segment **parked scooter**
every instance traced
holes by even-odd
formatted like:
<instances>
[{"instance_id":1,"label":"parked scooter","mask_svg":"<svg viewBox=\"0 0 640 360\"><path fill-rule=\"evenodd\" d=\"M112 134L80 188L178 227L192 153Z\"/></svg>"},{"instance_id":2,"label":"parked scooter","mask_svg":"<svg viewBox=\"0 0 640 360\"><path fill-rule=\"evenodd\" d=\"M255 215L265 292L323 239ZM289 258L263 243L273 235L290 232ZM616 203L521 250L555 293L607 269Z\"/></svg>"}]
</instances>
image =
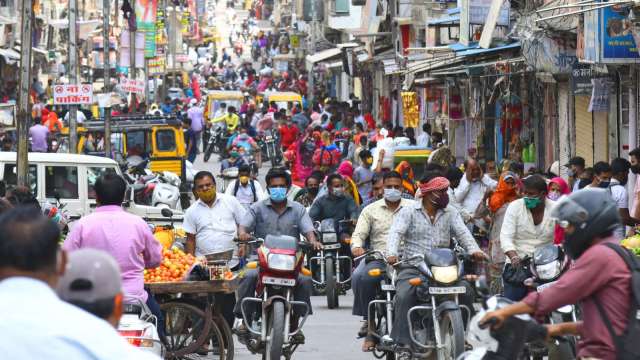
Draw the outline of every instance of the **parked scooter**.
<instances>
[{"instance_id":1,"label":"parked scooter","mask_svg":"<svg viewBox=\"0 0 640 360\"><path fill-rule=\"evenodd\" d=\"M123 304L123 314L118 325L117 331L122 336L132 345L138 347L142 350L151 352L161 358L164 356L164 348L158 334L157 327L157 319L145 304L139 302L136 304Z\"/></svg>"},{"instance_id":2,"label":"parked scooter","mask_svg":"<svg viewBox=\"0 0 640 360\"><path fill-rule=\"evenodd\" d=\"M351 256L349 256L349 246L339 236L343 229L348 229L351 222L350 220L343 220L338 222L337 228L333 219L326 219L321 222L315 222L316 229L319 233L319 238L323 245L323 249L318 252L316 256L310 257L308 260L313 274L312 279L315 287L319 290L324 290L327 300L327 305L330 310L339 307L339 295L345 292L350 284L353 262Z\"/></svg>"},{"instance_id":3,"label":"parked scooter","mask_svg":"<svg viewBox=\"0 0 640 360\"><path fill-rule=\"evenodd\" d=\"M310 311L307 303L293 300L293 290L297 283L298 275L302 270L304 251L310 245L290 236L277 236L269 235L264 239L258 239L249 242L250 244L261 243L257 251L259 261L250 263L246 267L259 267L259 279L255 297L243 298L241 305L243 320L249 332L248 338L244 337L238 340L244 343L251 352L262 354L262 360L278 360L282 357L289 359L300 344L294 337L300 330L307 318ZM296 329L291 331L291 320L294 308L304 308L304 315L300 318ZM247 303L258 303L258 310L254 314L247 312Z\"/></svg>"}]
</instances>

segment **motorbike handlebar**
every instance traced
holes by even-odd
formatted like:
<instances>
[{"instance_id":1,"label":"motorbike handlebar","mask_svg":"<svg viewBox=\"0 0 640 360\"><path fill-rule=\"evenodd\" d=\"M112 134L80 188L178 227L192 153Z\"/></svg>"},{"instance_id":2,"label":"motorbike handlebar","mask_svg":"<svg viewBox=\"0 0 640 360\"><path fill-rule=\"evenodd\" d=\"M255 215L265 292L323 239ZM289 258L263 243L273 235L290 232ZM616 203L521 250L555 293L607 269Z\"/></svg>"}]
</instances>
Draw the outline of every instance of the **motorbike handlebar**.
<instances>
[{"instance_id":1,"label":"motorbike handlebar","mask_svg":"<svg viewBox=\"0 0 640 360\"><path fill-rule=\"evenodd\" d=\"M492 317L487 320L487 321L479 323L478 325L480 329L485 329L492 326L497 324L498 323L498 319L494 317Z\"/></svg>"},{"instance_id":2,"label":"motorbike handlebar","mask_svg":"<svg viewBox=\"0 0 640 360\"><path fill-rule=\"evenodd\" d=\"M422 261L424 260L424 256L421 254L417 254L407 259L400 261L399 261L392 265L394 268L406 263L411 262L415 260L419 260Z\"/></svg>"},{"instance_id":3,"label":"motorbike handlebar","mask_svg":"<svg viewBox=\"0 0 640 360\"><path fill-rule=\"evenodd\" d=\"M354 261L357 261L363 258L374 255L378 255L380 256L380 260L382 260L386 262L384 254L380 251L375 250L371 251L368 251L364 253L364 254L354 258Z\"/></svg>"}]
</instances>

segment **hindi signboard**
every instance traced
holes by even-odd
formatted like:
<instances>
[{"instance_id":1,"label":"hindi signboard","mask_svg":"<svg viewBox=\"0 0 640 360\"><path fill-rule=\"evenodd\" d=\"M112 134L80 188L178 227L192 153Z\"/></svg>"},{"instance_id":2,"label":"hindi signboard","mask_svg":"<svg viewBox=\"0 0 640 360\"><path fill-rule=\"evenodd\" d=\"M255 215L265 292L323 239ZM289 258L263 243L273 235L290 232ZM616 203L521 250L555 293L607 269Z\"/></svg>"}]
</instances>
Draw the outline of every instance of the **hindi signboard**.
<instances>
[{"instance_id":1,"label":"hindi signboard","mask_svg":"<svg viewBox=\"0 0 640 360\"><path fill-rule=\"evenodd\" d=\"M145 90L144 81L135 79L123 78L122 78L120 83L122 91L138 94L143 94Z\"/></svg>"},{"instance_id":2,"label":"hindi signboard","mask_svg":"<svg viewBox=\"0 0 640 360\"><path fill-rule=\"evenodd\" d=\"M93 103L93 89L91 84L81 84L77 85L72 84L68 85L55 85L53 88L53 96L54 104L59 105L88 104Z\"/></svg>"}]
</instances>

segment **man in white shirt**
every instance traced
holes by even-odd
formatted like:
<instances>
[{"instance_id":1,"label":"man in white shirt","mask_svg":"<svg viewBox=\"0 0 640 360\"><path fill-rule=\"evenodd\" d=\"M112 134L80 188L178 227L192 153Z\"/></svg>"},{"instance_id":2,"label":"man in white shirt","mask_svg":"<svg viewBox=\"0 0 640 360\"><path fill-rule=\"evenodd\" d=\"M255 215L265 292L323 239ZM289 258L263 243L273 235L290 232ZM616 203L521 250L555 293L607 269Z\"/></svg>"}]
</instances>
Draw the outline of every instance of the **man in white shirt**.
<instances>
[{"instance_id":1,"label":"man in white shirt","mask_svg":"<svg viewBox=\"0 0 640 360\"><path fill-rule=\"evenodd\" d=\"M225 194L229 196L235 197L244 208L247 209L255 202L266 199L267 197L259 182L254 179L251 179L251 168L247 165L243 165L239 167L238 174L238 178L230 182L225 191Z\"/></svg>"},{"instance_id":2,"label":"man in white shirt","mask_svg":"<svg viewBox=\"0 0 640 360\"><path fill-rule=\"evenodd\" d=\"M241 204L233 197L222 193L217 193L214 176L209 171L201 171L194 176L194 194L199 199L186 210L184 218L183 227L187 235L185 252L199 256L235 248L233 240L236 235L237 225L244 215L245 211Z\"/></svg>"},{"instance_id":3,"label":"man in white shirt","mask_svg":"<svg viewBox=\"0 0 640 360\"><path fill-rule=\"evenodd\" d=\"M614 235L620 240L626 237L625 230L625 225L633 227L639 224L640 220L631 216L629 210L629 201L626 186L628 179L628 175L631 165L628 160L621 158L616 158L611 161L611 170L612 176L609 188L612 198L616 202L622 223L620 227L614 231Z\"/></svg>"},{"instance_id":4,"label":"man in white shirt","mask_svg":"<svg viewBox=\"0 0 640 360\"><path fill-rule=\"evenodd\" d=\"M427 147L431 146L431 125L428 123L424 123L422 127L423 132L417 137L416 142L417 146L423 147Z\"/></svg>"},{"instance_id":5,"label":"man in white shirt","mask_svg":"<svg viewBox=\"0 0 640 360\"><path fill-rule=\"evenodd\" d=\"M504 271L519 267L522 259L528 256L532 256L536 248L544 245L553 243L555 223L550 214L555 204L552 200L547 198L547 187L546 182L541 176L533 175L523 179L524 191L524 198L512 201L506 210L500 234L501 247L506 256L507 264ZM527 288L522 284L514 284L504 280L504 296L514 301L519 301L527 294Z\"/></svg>"},{"instance_id":6,"label":"man in white shirt","mask_svg":"<svg viewBox=\"0 0 640 360\"><path fill-rule=\"evenodd\" d=\"M77 112L76 119L77 124L83 124L87 120L85 115L83 111L78 110ZM65 114L64 119L65 123L69 125L69 121L70 111L69 111Z\"/></svg>"},{"instance_id":7,"label":"man in white shirt","mask_svg":"<svg viewBox=\"0 0 640 360\"><path fill-rule=\"evenodd\" d=\"M54 291L60 277L64 274L66 263L66 254L59 246L60 233L58 227L34 207L22 207L11 210L0 218L0 308L6 309L0 313L0 332L2 336L0 343L0 352L3 359L46 359L50 360L75 359L157 359L157 358L130 345L109 323L59 299Z\"/></svg>"},{"instance_id":8,"label":"man in white shirt","mask_svg":"<svg viewBox=\"0 0 640 360\"><path fill-rule=\"evenodd\" d=\"M497 187L497 182L489 177L487 174L484 174L478 162L473 159L469 159L464 162L465 174L462 178L458 187L454 190L455 200L470 214L474 214L478 206L484 198L486 191L493 190ZM474 223L482 228L483 224L481 219L471 222L467 225L472 232L473 228Z\"/></svg>"}]
</instances>

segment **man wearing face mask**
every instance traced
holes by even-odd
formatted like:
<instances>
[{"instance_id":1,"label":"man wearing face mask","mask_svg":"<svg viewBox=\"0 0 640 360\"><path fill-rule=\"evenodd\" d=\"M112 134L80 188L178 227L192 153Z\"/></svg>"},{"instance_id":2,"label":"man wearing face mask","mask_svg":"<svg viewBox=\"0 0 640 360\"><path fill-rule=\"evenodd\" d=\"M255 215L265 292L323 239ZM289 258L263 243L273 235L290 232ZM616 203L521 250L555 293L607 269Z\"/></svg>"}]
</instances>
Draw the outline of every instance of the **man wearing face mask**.
<instances>
[{"instance_id":1,"label":"man wearing face mask","mask_svg":"<svg viewBox=\"0 0 640 360\"><path fill-rule=\"evenodd\" d=\"M450 182L438 172L428 172L420 183L421 201L417 201L413 204L402 208L394 217L389 233L387 248L387 261L391 264L397 263L399 255L406 259L418 254L424 255L432 248L451 248L451 238L455 237L464 249L477 261L488 258L480 249L462 219L457 210L450 206L447 191ZM415 306L417 302L416 288L410 284L409 280L420 275L419 271L414 266L406 266L399 270L396 286L395 311L397 315L394 319L391 336L401 347L408 347L412 342L410 336L406 315L411 307ZM473 309L473 292L466 283L462 282L468 289L465 296L461 296L461 302Z\"/></svg>"},{"instance_id":2,"label":"man wearing face mask","mask_svg":"<svg viewBox=\"0 0 640 360\"><path fill-rule=\"evenodd\" d=\"M614 235L620 240L625 238L625 226L636 226L640 221L637 219L630 216L628 205L628 196L626 186L628 179L628 174L631 167L630 162L622 158L616 158L611 161L612 178L609 188L612 198L617 205L622 224L614 231Z\"/></svg>"},{"instance_id":3,"label":"man wearing face mask","mask_svg":"<svg viewBox=\"0 0 640 360\"><path fill-rule=\"evenodd\" d=\"M581 175L585 169L585 159L579 156L575 157L571 158L569 162L564 166L569 169L568 173L569 179L569 185L572 189L572 193L580 189L579 186Z\"/></svg>"},{"instance_id":4,"label":"man wearing face mask","mask_svg":"<svg viewBox=\"0 0 640 360\"><path fill-rule=\"evenodd\" d=\"M412 205L415 201L402 198L402 178L399 173L392 171L384 174L383 185L383 199L374 202L363 210L359 217L352 237L351 250L354 257L358 257L365 253L365 243L369 243L368 250L386 252L387 244L387 238L394 216L404 207ZM381 280L379 277L372 277L368 275L368 271L375 268L384 268L385 264L381 261L372 261L368 263L361 261L353 273L351 282L354 295L353 315L363 316L363 324L358 335L366 338L362 347L362 351L371 351L375 345L374 338L367 336L367 322L368 306L370 301L374 300Z\"/></svg>"},{"instance_id":5,"label":"man wearing face mask","mask_svg":"<svg viewBox=\"0 0 640 360\"><path fill-rule=\"evenodd\" d=\"M247 209L254 203L258 201L267 198L259 182L251 178L251 168L247 165L242 165L238 171L238 178L230 182L225 191L225 194L234 197L239 201L241 205Z\"/></svg>"},{"instance_id":6,"label":"man wearing face mask","mask_svg":"<svg viewBox=\"0 0 640 360\"><path fill-rule=\"evenodd\" d=\"M300 190L293 200L301 204L306 208L310 207L318 194L322 180L323 176L321 172L316 171L316 172L311 173L311 175L305 179L305 187L301 191Z\"/></svg>"},{"instance_id":7,"label":"man wearing face mask","mask_svg":"<svg viewBox=\"0 0 640 360\"><path fill-rule=\"evenodd\" d=\"M504 291L504 296L515 301L521 300L527 294L527 289L522 282L513 280L509 275L521 269L521 260L527 256L532 256L536 248L544 245L553 243L554 235L554 222L550 215L555 203L547 197L547 185L545 179L538 175L532 175L523 180L523 198L512 201L507 208L500 233L500 245L506 256L506 265L503 273Z\"/></svg>"},{"instance_id":8,"label":"man wearing face mask","mask_svg":"<svg viewBox=\"0 0 640 360\"><path fill-rule=\"evenodd\" d=\"M313 221L320 221L331 218L334 219L336 226L340 220L351 220L355 221L357 218L357 207L352 197L345 195L345 189L344 180L341 175L333 173L327 179L327 187L328 193L320 196L315 200L309 211L309 215ZM338 235L343 238L349 235L346 231Z\"/></svg>"},{"instance_id":9,"label":"man wearing face mask","mask_svg":"<svg viewBox=\"0 0 640 360\"><path fill-rule=\"evenodd\" d=\"M606 162L600 161L593 165L594 175L595 175L592 180L591 184L587 185L587 188L599 188L608 189L611 184L612 174L612 170L610 165Z\"/></svg>"},{"instance_id":10,"label":"man wearing face mask","mask_svg":"<svg viewBox=\"0 0 640 360\"><path fill-rule=\"evenodd\" d=\"M305 208L299 203L287 200L286 193L291 184L291 179L288 173L282 168L271 168L266 176L266 181L269 198L258 202L251 206L240 223L238 238L242 241L249 241L252 237L249 233L254 232L255 237L264 239L268 235L285 235L297 238L302 234L306 239L318 251L322 246L316 239L313 224ZM237 291L237 302L234 311L237 318L242 319L242 313L240 305L245 297L254 297L258 278L258 271L254 269L246 272ZM312 290L312 283L310 277L300 274L294 293L294 300L305 301L311 310L310 298ZM291 320L291 331L297 329L299 315L304 315L294 310L295 315ZM234 331L240 336L245 336L248 331L245 325L241 324ZM301 331L297 336L297 341L305 342ZM250 309L253 304L249 303L245 308Z\"/></svg>"},{"instance_id":11,"label":"man wearing face mask","mask_svg":"<svg viewBox=\"0 0 640 360\"><path fill-rule=\"evenodd\" d=\"M355 169L353 177L359 192L364 202L369 201L372 185L372 180L374 173L371 168L373 161L373 156L369 150L363 150L359 153L359 157L361 161L359 166Z\"/></svg>"}]
</instances>

